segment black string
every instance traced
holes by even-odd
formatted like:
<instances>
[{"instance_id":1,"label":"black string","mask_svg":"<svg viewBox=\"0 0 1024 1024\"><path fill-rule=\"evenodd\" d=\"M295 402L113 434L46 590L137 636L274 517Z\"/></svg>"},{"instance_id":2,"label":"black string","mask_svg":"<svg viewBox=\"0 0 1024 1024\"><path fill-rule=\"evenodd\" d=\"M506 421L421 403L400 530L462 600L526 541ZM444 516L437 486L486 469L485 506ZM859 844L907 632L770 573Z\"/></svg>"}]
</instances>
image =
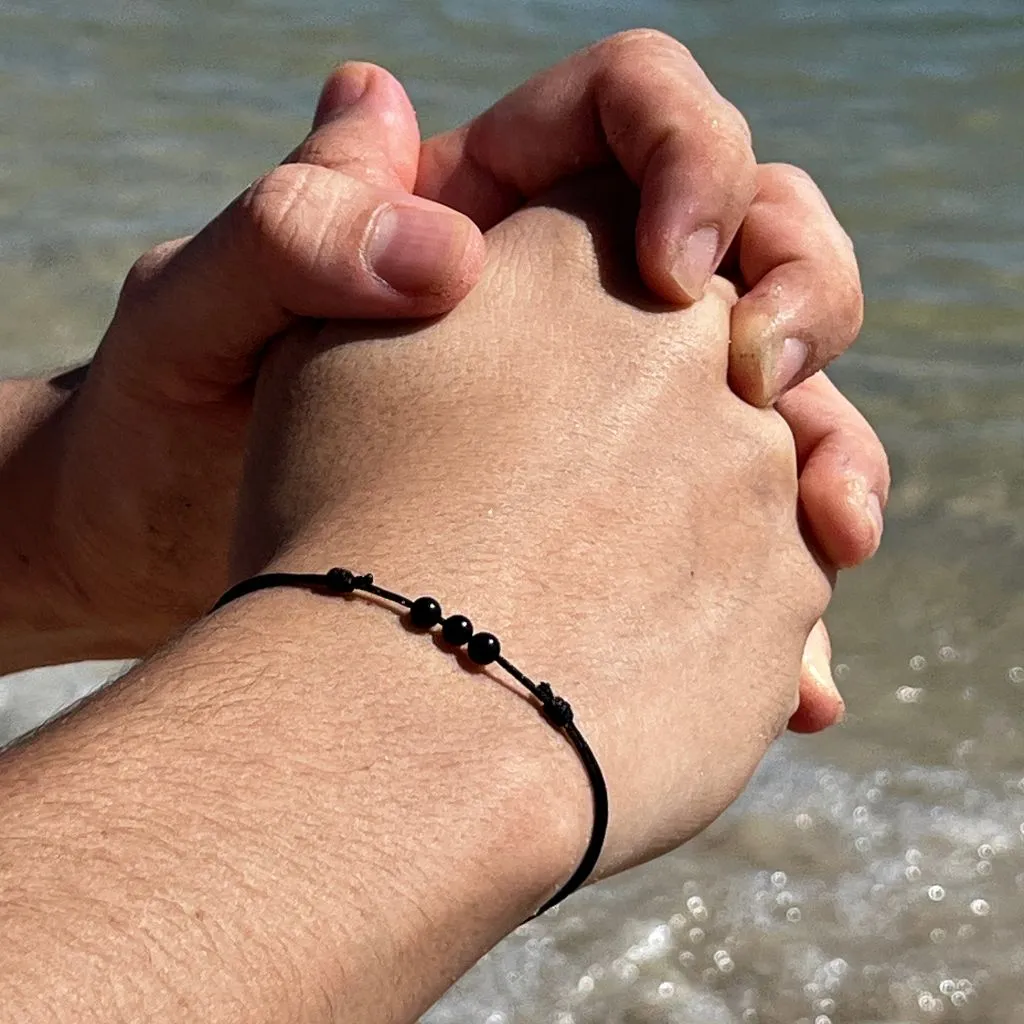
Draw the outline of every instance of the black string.
<instances>
[{"instance_id":1,"label":"black string","mask_svg":"<svg viewBox=\"0 0 1024 1024\"><path fill-rule=\"evenodd\" d=\"M606 836L609 812L607 788L601 769L591 748L576 726L572 707L569 702L555 694L547 682L536 683L501 654L500 643L492 634L473 631L471 622L463 616L455 615L444 618L438 601L428 597L413 600L375 585L372 574L357 575L344 568L333 568L326 573L269 573L252 577L233 586L222 596L211 611L215 611L240 597L261 590L280 587L301 588L332 595L347 594L360 591L379 597L408 610L413 625L426 631L441 623L443 637L455 647L467 647L467 656L479 665L497 664L539 700L541 713L552 727L563 733L575 749L588 775L593 791L594 820L589 844L575 872L556 894L542 906L535 916L539 916L563 900L583 884L596 866Z\"/></svg>"}]
</instances>

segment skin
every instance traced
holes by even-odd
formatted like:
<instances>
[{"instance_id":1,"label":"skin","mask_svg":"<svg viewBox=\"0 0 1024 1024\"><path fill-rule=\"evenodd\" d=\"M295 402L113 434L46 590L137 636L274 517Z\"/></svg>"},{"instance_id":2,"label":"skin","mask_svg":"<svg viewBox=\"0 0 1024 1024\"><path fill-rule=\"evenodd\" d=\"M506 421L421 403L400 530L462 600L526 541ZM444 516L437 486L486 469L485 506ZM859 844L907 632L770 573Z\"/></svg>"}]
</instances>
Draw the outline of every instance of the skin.
<instances>
[{"instance_id":1,"label":"skin","mask_svg":"<svg viewBox=\"0 0 1024 1024\"><path fill-rule=\"evenodd\" d=\"M466 127L420 144L414 113L401 86L382 69L360 63L343 66L326 84L312 132L283 165L261 178L198 235L156 248L134 266L87 379L76 388L39 380L0 383L0 489L19 499L0 508L0 671L89 657L144 655L208 607L228 581L228 540L234 518L253 384L266 344L302 316L356 318L430 316L449 310L465 297L481 274L485 249L481 233L548 185L589 165L620 164L642 191L635 234L637 263L648 286L677 305L697 295L720 257L744 294L733 311L732 381L739 395L764 406L787 382L776 379L782 335L800 333L809 355L795 379L811 374L850 342L860 326L861 298L853 250L816 188L791 167L756 165L742 116L716 92L682 45L657 32L637 31L610 38L535 78ZM873 434L858 427L828 457L812 461L821 490L846 485L850 466L858 467L860 501L829 521L831 545L858 562L876 548L881 526L866 499L873 493L885 505L885 458ZM381 261L379 229L398 211L416 214L399 256ZM704 265L680 259L691 233L712 225L721 240ZM831 296L828 317L810 316L807 296ZM795 403L787 416L795 432L815 431ZM537 139L524 165L521 138ZM804 225L804 232L775 230L785 224Z\"/></svg>"},{"instance_id":2,"label":"skin","mask_svg":"<svg viewBox=\"0 0 1024 1024\"><path fill-rule=\"evenodd\" d=\"M794 708L800 651L830 597L829 580L799 532L796 445L781 415L745 404L727 386L730 284L715 280L703 300L682 311L649 300L628 257L633 219L607 222L598 211L629 209L622 185L590 180L512 216L492 230L482 284L445 320L389 332L329 323L277 343L259 379L235 550L239 572L349 563L408 593L428 592L502 636L510 656L567 696L607 775L613 812L599 876L642 862L690 838L731 802ZM0 760L0 888L0 1004L24 1024L138 1022L412 1022L483 953L541 904L574 869L590 833L590 791L572 750L501 677L472 672L373 602L278 591L248 597L201 623L87 708Z\"/></svg>"}]
</instances>

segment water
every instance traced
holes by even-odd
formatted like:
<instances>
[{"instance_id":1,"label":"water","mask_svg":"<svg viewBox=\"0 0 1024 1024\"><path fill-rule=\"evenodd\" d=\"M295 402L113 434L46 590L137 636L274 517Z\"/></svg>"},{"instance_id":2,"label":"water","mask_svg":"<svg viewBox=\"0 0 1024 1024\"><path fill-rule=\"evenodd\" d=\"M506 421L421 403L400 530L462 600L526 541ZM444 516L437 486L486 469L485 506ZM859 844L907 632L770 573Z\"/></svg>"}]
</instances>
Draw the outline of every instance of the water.
<instances>
[{"instance_id":1,"label":"water","mask_svg":"<svg viewBox=\"0 0 1024 1024\"><path fill-rule=\"evenodd\" d=\"M830 619L849 722L821 738L787 740L770 758L745 801L707 834L677 854L592 890L501 944L426 1019L431 1023L865 1024L869 1022L1024 1022L1024 593L1024 346L1024 116L1024 10L1018 0L696 0L692 3L435 0L341 4L324 0L52 0L0 8L0 301L0 370L48 368L89 353L110 311L118 279L144 246L198 226L303 133L320 77L339 58L360 57L384 62L406 82L428 133L471 115L528 74L592 39L633 24L655 25L682 37L751 122L762 158L795 161L814 173L859 244L869 301L866 335L834 376L873 420L891 453L896 482L882 552L873 564L842 582ZM0 688L0 732L12 733L88 684L89 674L76 669Z\"/></svg>"}]
</instances>

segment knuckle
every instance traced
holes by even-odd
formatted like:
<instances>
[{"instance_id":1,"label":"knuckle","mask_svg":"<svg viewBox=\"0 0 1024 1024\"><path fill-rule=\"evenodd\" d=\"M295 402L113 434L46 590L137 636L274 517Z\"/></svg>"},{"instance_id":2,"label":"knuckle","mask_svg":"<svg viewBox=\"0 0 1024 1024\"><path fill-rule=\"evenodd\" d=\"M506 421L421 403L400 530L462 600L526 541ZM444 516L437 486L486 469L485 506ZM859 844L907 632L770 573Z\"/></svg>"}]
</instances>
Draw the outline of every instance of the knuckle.
<instances>
[{"instance_id":1,"label":"knuckle","mask_svg":"<svg viewBox=\"0 0 1024 1024\"><path fill-rule=\"evenodd\" d=\"M865 311L864 295L856 262L852 261L844 273L841 272L833 292L835 307L832 330L843 351L855 340L863 327Z\"/></svg>"},{"instance_id":2,"label":"knuckle","mask_svg":"<svg viewBox=\"0 0 1024 1024\"><path fill-rule=\"evenodd\" d=\"M282 233L289 234L300 204L308 192L312 169L306 164L287 164L275 168L258 179L248 188L235 208L244 228L258 242L275 241Z\"/></svg>"},{"instance_id":3,"label":"knuckle","mask_svg":"<svg viewBox=\"0 0 1024 1024\"><path fill-rule=\"evenodd\" d=\"M723 119L728 129L735 138L738 144L748 156L753 166L753 138L751 128L746 118L738 108L729 101L723 99L723 110L719 116Z\"/></svg>"},{"instance_id":4,"label":"knuckle","mask_svg":"<svg viewBox=\"0 0 1024 1024\"><path fill-rule=\"evenodd\" d=\"M803 190L809 187L817 191L817 185L809 172L796 165L781 162L765 165L763 171L771 177L795 190Z\"/></svg>"},{"instance_id":5,"label":"knuckle","mask_svg":"<svg viewBox=\"0 0 1024 1024\"><path fill-rule=\"evenodd\" d=\"M616 60L624 58L634 60L641 55L656 51L670 50L687 59L693 60L690 50L674 37L663 31L651 28L642 27L625 30L608 37L597 44L594 51L601 57Z\"/></svg>"},{"instance_id":6,"label":"knuckle","mask_svg":"<svg viewBox=\"0 0 1024 1024\"><path fill-rule=\"evenodd\" d=\"M798 480L795 445L788 425L775 410L753 408L737 398L732 405L732 427L729 431L734 460L730 477L726 484L763 530L775 533L791 523L798 498Z\"/></svg>"},{"instance_id":7,"label":"knuckle","mask_svg":"<svg viewBox=\"0 0 1024 1024\"><path fill-rule=\"evenodd\" d=\"M137 259L130 268L121 287L118 305L122 310L145 301L151 294L162 271L171 258L187 243L188 239L179 239L161 243L153 247Z\"/></svg>"}]
</instances>

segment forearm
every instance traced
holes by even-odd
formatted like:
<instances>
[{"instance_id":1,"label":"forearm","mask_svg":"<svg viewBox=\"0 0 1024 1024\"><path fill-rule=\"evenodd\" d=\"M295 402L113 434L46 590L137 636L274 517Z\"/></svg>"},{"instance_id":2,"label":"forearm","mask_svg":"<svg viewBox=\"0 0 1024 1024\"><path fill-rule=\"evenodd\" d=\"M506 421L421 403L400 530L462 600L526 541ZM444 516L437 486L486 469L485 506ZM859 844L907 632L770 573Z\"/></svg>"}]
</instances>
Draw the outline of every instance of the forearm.
<instances>
[{"instance_id":1,"label":"forearm","mask_svg":"<svg viewBox=\"0 0 1024 1024\"><path fill-rule=\"evenodd\" d=\"M274 591L227 608L61 725L7 756L0 767L0 813L5 823L0 859L1 1004L23 1024L74 1018L83 1024L134 1021L279 1022L412 1021L491 945L528 915L570 874L589 827L586 781L567 746L521 698L496 682L469 674L427 640L403 631L392 613L372 603ZM567 778L556 788L546 784L550 771Z\"/></svg>"}]
</instances>

